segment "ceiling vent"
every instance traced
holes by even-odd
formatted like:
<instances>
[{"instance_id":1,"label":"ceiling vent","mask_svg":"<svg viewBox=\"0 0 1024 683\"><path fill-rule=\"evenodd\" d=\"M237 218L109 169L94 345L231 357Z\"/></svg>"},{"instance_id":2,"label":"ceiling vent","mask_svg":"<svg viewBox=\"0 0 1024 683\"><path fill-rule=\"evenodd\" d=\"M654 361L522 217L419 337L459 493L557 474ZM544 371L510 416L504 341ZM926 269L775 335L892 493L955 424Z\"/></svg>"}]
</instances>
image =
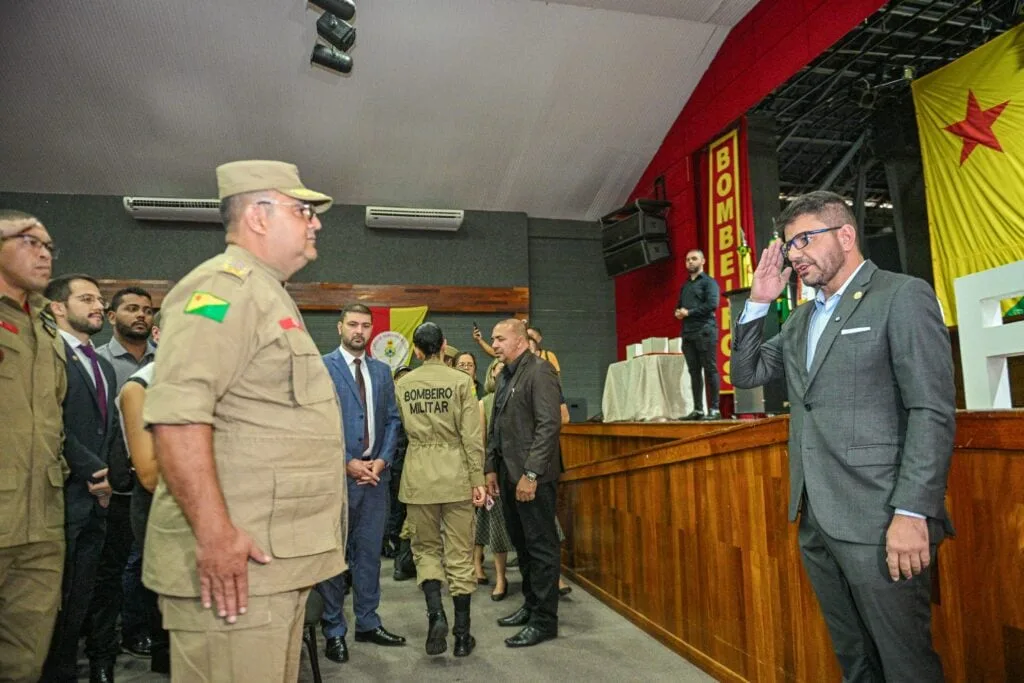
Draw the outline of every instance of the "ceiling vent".
<instances>
[{"instance_id":1,"label":"ceiling vent","mask_svg":"<svg viewBox=\"0 0 1024 683\"><path fill-rule=\"evenodd\" d=\"M123 205L128 214L137 220L212 223L221 224L220 211L220 202L215 199L194 199L131 197L125 196L123 200Z\"/></svg>"},{"instance_id":2,"label":"ceiling vent","mask_svg":"<svg viewBox=\"0 0 1024 683\"><path fill-rule=\"evenodd\" d=\"M411 230L440 231L457 231L463 223L464 217L464 210L430 209L367 206L365 214L366 227Z\"/></svg>"}]
</instances>

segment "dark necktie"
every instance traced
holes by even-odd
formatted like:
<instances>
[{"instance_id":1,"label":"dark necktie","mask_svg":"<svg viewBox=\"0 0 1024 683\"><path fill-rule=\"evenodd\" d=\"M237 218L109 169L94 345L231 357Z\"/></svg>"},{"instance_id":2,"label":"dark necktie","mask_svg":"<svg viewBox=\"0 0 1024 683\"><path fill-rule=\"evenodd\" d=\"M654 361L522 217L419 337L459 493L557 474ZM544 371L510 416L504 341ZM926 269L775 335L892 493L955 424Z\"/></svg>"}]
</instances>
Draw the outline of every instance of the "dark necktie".
<instances>
[{"instance_id":1,"label":"dark necktie","mask_svg":"<svg viewBox=\"0 0 1024 683\"><path fill-rule=\"evenodd\" d=\"M90 359L92 368L93 376L95 380L95 385L96 395L104 423L106 423L107 417L107 409L106 390L103 373L95 349L90 345L84 344L80 347L83 353Z\"/></svg>"},{"instance_id":2,"label":"dark necktie","mask_svg":"<svg viewBox=\"0 0 1024 683\"><path fill-rule=\"evenodd\" d=\"M361 370L362 363L360 358L355 358L354 361L359 396L363 406L363 434L362 441L364 453L369 446L368 414L367 405L366 386L364 377Z\"/></svg>"}]
</instances>

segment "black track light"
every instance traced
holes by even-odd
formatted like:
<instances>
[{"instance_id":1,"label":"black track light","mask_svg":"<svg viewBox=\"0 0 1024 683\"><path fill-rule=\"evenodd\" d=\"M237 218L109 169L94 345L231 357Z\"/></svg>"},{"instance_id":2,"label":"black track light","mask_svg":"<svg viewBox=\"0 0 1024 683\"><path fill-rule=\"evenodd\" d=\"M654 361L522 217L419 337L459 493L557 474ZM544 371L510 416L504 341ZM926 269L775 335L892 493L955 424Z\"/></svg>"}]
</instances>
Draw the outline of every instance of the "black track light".
<instances>
[{"instance_id":1,"label":"black track light","mask_svg":"<svg viewBox=\"0 0 1024 683\"><path fill-rule=\"evenodd\" d=\"M347 74L351 72L353 64L352 57L329 46L320 44L315 44L313 50L311 57L311 64L317 64L333 71Z\"/></svg>"},{"instance_id":2,"label":"black track light","mask_svg":"<svg viewBox=\"0 0 1024 683\"><path fill-rule=\"evenodd\" d=\"M316 27L318 35L324 40L343 52L348 51L352 46L356 37L356 29L345 21L329 13L324 13L317 22Z\"/></svg>"},{"instance_id":3,"label":"black track light","mask_svg":"<svg viewBox=\"0 0 1024 683\"><path fill-rule=\"evenodd\" d=\"M354 17L356 10L355 4L350 0L310 0L311 3L328 13L334 15L344 21L349 21Z\"/></svg>"}]
</instances>

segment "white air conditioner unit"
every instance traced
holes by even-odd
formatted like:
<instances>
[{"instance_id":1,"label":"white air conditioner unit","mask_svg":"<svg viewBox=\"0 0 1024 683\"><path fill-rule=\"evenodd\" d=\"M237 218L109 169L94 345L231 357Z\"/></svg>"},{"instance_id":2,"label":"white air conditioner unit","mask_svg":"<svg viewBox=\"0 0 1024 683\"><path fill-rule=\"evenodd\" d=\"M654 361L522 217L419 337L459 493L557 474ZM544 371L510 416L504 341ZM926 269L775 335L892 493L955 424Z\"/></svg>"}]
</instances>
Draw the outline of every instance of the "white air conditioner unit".
<instances>
[{"instance_id":1,"label":"white air conditioner unit","mask_svg":"<svg viewBox=\"0 0 1024 683\"><path fill-rule=\"evenodd\" d=\"M128 214L137 220L194 222L207 223L220 223L220 202L215 199L190 199L139 197L126 197L122 198L124 207Z\"/></svg>"},{"instance_id":2,"label":"white air conditioner unit","mask_svg":"<svg viewBox=\"0 0 1024 683\"><path fill-rule=\"evenodd\" d=\"M464 210L428 209L366 206L365 225L372 228L383 228L413 230L442 231L458 231L464 219Z\"/></svg>"}]
</instances>

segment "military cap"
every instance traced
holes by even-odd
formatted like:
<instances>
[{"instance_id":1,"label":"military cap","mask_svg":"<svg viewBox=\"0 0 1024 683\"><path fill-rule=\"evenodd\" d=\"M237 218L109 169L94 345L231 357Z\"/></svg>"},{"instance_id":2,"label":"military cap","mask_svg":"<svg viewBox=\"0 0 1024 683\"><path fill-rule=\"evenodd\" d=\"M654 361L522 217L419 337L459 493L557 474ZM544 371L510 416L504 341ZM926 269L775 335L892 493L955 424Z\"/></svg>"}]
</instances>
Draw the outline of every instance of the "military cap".
<instances>
[{"instance_id":1,"label":"military cap","mask_svg":"<svg viewBox=\"0 0 1024 683\"><path fill-rule=\"evenodd\" d=\"M330 196L306 188L302 183L296 166L285 162L262 160L245 160L226 163L216 168L219 196L221 200L234 195L265 190L273 190L297 200L311 204L317 213L323 213L329 209L333 201Z\"/></svg>"}]
</instances>

